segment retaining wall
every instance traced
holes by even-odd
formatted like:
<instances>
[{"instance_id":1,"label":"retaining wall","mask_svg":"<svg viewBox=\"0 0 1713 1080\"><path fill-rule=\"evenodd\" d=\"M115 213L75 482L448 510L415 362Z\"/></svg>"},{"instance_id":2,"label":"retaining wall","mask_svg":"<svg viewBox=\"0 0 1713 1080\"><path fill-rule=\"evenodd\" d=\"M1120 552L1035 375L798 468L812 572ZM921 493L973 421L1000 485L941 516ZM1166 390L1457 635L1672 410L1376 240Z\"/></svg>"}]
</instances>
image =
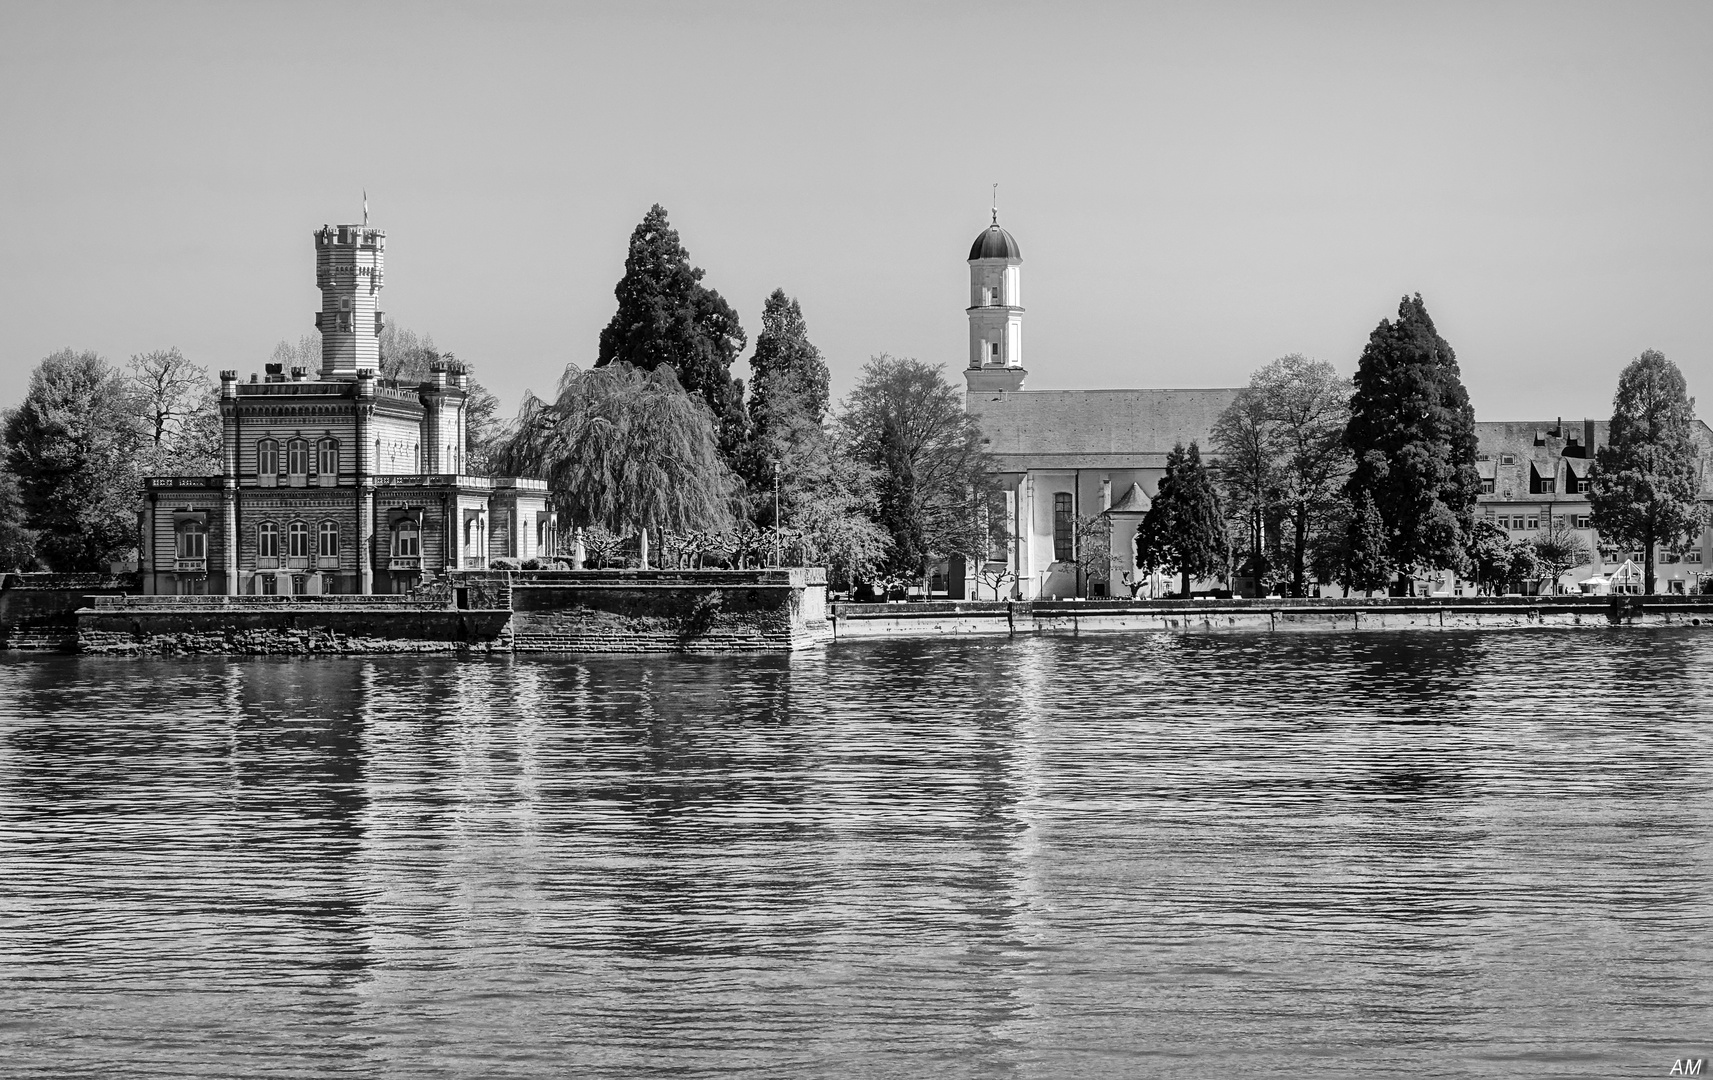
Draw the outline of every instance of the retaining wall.
<instances>
[{"instance_id":1,"label":"retaining wall","mask_svg":"<svg viewBox=\"0 0 1713 1080\"><path fill-rule=\"evenodd\" d=\"M580 652L675 652L790 651L822 646L833 638L827 617L825 570L811 569L748 571L539 571L516 575L510 586L512 648L517 651Z\"/></svg>"},{"instance_id":2,"label":"retaining wall","mask_svg":"<svg viewBox=\"0 0 1713 1080\"><path fill-rule=\"evenodd\" d=\"M509 611L428 609L403 605L346 607L327 605L245 608L236 606L194 609L181 605L127 605L125 601L149 598L113 598L117 603L82 609L77 615L76 650L96 654L227 654L240 655L490 651L506 649Z\"/></svg>"},{"instance_id":3,"label":"retaining wall","mask_svg":"<svg viewBox=\"0 0 1713 1080\"><path fill-rule=\"evenodd\" d=\"M899 604L833 604L835 638L846 639L953 635L1072 635L1115 632L1336 631L1391 629L1489 629L1539 627L1609 627L1617 625L1713 625L1713 596L1565 597L1382 598L1271 600L1157 601L922 602Z\"/></svg>"}]
</instances>

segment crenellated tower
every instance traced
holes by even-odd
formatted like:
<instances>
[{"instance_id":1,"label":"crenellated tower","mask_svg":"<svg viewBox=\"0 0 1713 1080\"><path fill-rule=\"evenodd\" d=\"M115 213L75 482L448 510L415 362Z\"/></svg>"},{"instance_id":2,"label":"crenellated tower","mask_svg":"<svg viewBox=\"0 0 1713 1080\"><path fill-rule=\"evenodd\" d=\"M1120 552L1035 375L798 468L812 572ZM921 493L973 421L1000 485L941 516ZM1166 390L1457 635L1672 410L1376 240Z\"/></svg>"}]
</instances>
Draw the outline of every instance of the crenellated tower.
<instances>
[{"instance_id":1,"label":"crenellated tower","mask_svg":"<svg viewBox=\"0 0 1713 1080\"><path fill-rule=\"evenodd\" d=\"M970 351L965 381L970 392L1023 390L1026 373L1022 361L1021 250L1012 235L997 224L997 207L990 226L977 237L969 253L970 279L970 305L967 309L970 328Z\"/></svg>"},{"instance_id":2,"label":"crenellated tower","mask_svg":"<svg viewBox=\"0 0 1713 1080\"><path fill-rule=\"evenodd\" d=\"M376 372L379 368L379 339L385 314L379 309L379 293L383 285L385 232L367 227L366 212L364 225L324 226L315 233L317 285L322 294L322 306L315 319L322 338L322 379L355 378L361 371Z\"/></svg>"}]
</instances>

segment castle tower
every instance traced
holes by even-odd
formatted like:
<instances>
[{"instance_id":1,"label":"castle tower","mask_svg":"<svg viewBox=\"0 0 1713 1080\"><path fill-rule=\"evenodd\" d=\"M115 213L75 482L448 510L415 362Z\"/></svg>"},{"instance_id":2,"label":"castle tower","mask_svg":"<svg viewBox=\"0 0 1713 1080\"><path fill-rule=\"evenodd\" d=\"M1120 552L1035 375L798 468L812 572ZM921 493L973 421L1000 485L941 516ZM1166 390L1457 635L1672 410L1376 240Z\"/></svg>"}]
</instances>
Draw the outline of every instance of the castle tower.
<instances>
[{"instance_id":1,"label":"castle tower","mask_svg":"<svg viewBox=\"0 0 1713 1080\"><path fill-rule=\"evenodd\" d=\"M970 279L970 305L967 309L970 328L970 352L965 381L970 392L1023 390L1026 372L1022 364L1020 276L1022 259L1019 246L1011 235L997 224L997 211L995 207L992 224L977 237L969 253Z\"/></svg>"},{"instance_id":2,"label":"castle tower","mask_svg":"<svg viewBox=\"0 0 1713 1080\"><path fill-rule=\"evenodd\" d=\"M360 371L377 372L379 365L379 338L384 318L377 301L383 284L385 232L367 227L366 208L364 225L324 226L315 233L317 285L322 294L322 305L315 322L321 334L323 355L321 378L355 378Z\"/></svg>"}]
</instances>

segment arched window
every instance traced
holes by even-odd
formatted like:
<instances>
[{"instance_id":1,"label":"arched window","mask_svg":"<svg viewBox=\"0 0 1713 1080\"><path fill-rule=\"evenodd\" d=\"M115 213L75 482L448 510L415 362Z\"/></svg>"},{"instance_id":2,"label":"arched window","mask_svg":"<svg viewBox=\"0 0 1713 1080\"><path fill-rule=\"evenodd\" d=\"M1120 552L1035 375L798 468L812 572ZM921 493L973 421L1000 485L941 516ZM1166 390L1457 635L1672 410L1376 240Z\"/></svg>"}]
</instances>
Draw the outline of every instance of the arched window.
<instances>
[{"instance_id":1,"label":"arched window","mask_svg":"<svg viewBox=\"0 0 1713 1080\"><path fill-rule=\"evenodd\" d=\"M1074 557L1074 525L1073 496L1066 492L1054 493L1054 561L1064 562L1071 561Z\"/></svg>"},{"instance_id":2,"label":"arched window","mask_svg":"<svg viewBox=\"0 0 1713 1080\"><path fill-rule=\"evenodd\" d=\"M339 470L337 441L331 438L322 438L317 444L317 459L316 470L321 476L336 475Z\"/></svg>"},{"instance_id":3,"label":"arched window","mask_svg":"<svg viewBox=\"0 0 1713 1080\"><path fill-rule=\"evenodd\" d=\"M206 528L200 521L184 521L177 529L176 548L176 558L183 560L201 560L206 558Z\"/></svg>"},{"instance_id":4,"label":"arched window","mask_svg":"<svg viewBox=\"0 0 1713 1080\"><path fill-rule=\"evenodd\" d=\"M257 535L257 557L270 559L279 557L279 530L277 524L270 522L263 522L258 526Z\"/></svg>"},{"instance_id":5,"label":"arched window","mask_svg":"<svg viewBox=\"0 0 1713 1080\"><path fill-rule=\"evenodd\" d=\"M339 552L339 526L333 521L323 521L319 527L318 550L319 557L325 559L337 559Z\"/></svg>"},{"instance_id":6,"label":"arched window","mask_svg":"<svg viewBox=\"0 0 1713 1080\"><path fill-rule=\"evenodd\" d=\"M394 534L393 556L399 558L420 558L420 528L414 520L401 520L395 527Z\"/></svg>"},{"instance_id":7,"label":"arched window","mask_svg":"<svg viewBox=\"0 0 1713 1080\"><path fill-rule=\"evenodd\" d=\"M288 555L292 558L308 558L310 542L308 525L301 521L294 521L289 524L287 533L288 539Z\"/></svg>"},{"instance_id":8,"label":"arched window","mask_svg":"<svg viewBox=\"0 0 1713 1080\"><path fill-rule=\"evenodd\" d=\"M257 469L258 475L264 478L271 478L277 476L280 470L279 444L275 440L269 439L261 439L257 445Z\"/></svg>"},{"instance_id":9,"label":"arched window","mask_svg":"<svg viewBox=\"0 0 1713 1080\"><path fill-rule=\"evenodd\" d=\"M305 440L295 439L288 443L287 454L287 472L290 477L307 477L309 469L309 451L308 444Z\"/></svg>"}]
</instances>

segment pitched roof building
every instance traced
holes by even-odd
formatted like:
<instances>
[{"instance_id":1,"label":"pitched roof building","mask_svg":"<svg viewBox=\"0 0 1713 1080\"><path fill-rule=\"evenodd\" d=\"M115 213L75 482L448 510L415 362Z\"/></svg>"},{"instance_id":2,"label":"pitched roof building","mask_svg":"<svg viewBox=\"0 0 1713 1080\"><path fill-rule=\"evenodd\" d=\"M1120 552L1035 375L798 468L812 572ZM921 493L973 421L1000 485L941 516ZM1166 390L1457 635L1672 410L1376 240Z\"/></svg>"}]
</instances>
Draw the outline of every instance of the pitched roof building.
<instances>
[{"instance_id":1,"label":"pitched roof building","mask_svg":"<svg viewBox=\"0 0 1713 1080\"><path fill-rule=\"evenodd\" d=\"M997 222L996 211L991 225L978 235L970 251L969 357L966 372L966 412L978 418L999 470L995 478L1004 490L1008 541L990 554L990 564L1005 566L1000 592L1021 598L1097 595L1126 591L1126 576L1134 573L1134 534L1164 472L1165 458L1175 444L1197 442L1206 450L1214 422L1234 398L1237 388L1179 389L1029 390L1023 361L1020 246ZM1109 573L1078 572L1078 522L1113 509Z\"/></svg>"}]
</instances>

